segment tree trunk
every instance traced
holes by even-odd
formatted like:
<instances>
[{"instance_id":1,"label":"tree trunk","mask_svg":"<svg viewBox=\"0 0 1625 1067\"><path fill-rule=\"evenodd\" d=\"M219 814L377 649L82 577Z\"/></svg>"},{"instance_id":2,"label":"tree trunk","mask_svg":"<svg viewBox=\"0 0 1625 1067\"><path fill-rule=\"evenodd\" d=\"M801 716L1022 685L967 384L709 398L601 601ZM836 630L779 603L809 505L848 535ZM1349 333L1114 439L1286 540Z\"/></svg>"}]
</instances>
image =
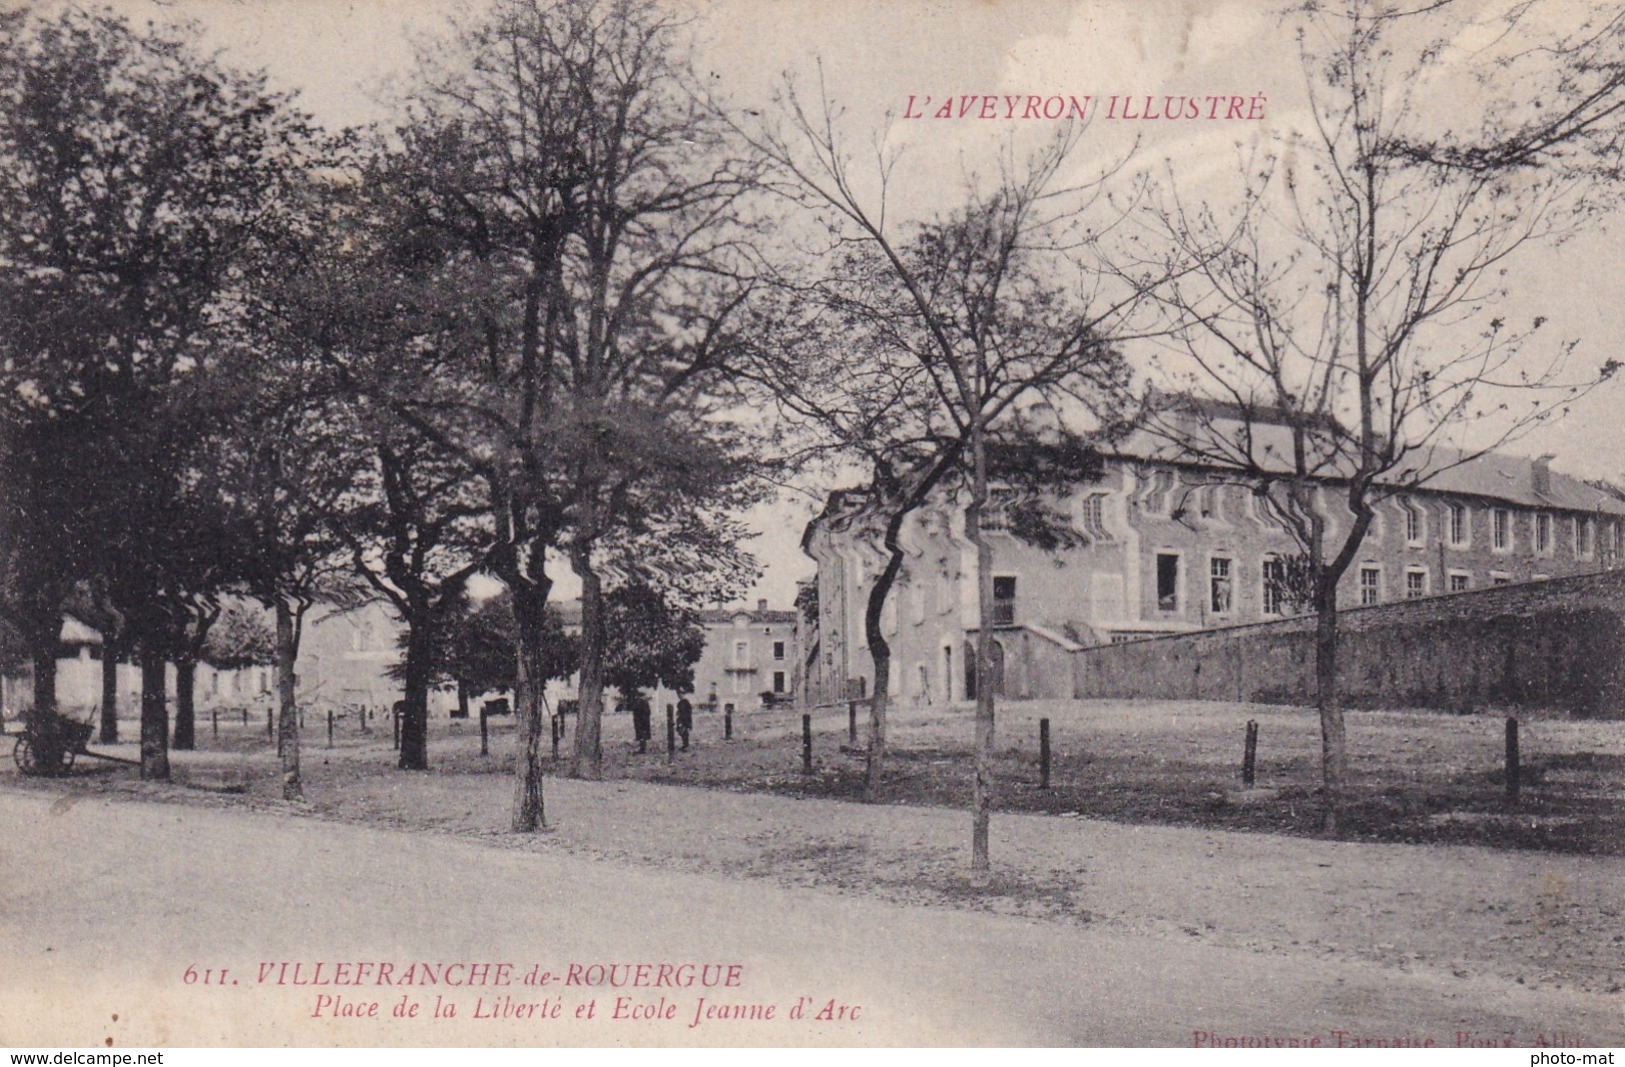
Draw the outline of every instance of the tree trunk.
<instances>
[{"instance_id":1,"label":"tree trunk","mask_svg":"<svg viewBox=\"0 0 1625 1067\"><path fill-rule=\"evenodd\" d=\"M990 871L990 810L993 781L994 697L991 670L994 642L990 626L993 615L992 549L981 529L981 517L988 495L984 432L978 416L972 427L972 450L973 472L972 503L966 514L967 537L977 549L978 623L975 672L976 686L975 733L976 744L972 805L973 813L972 872L983 877Z\"/></svg>"},{"instance_id":2,"label":"tree trunk","mask_svg":"<svg viewBox=\"0 0 1625 1067\"><path fill-rule=\"evenodd\" d=\"M428 696L432 654L432 623L428 622L431 612L426 606L421 610L415 611L408 623L408 644L404 675L403 711L400 729L400 751L398 767L405 770L427 770Z\"/></svg>"},{"instance_id":3,"label":"tree trunk","mask_svg":"<svg viewBox=\"0 0 1625 1067\"><path fill-rule=\"evenodd\" d=\"M511 585L518 636L515 693L515 712L518 737L511 830L517 833L533 832L546 826L541 757L546 709L544 697L546 679L541 677L541 647L544 610L551 583L544 579L534 585L520 580Z\"/></svg>"},{"instance_id":4,"label":"tree trunk","mask_svg":"<svg viewBox=\"0 0 1625 1067\"><path fill-rule=\"evenodd\" d=\"M39 713L53 713L56 709L57 639L54 634L48 651L37 647L33 654L33 709Z\"/></svg>"},{"instance_id":5,"label":"tree trunk","mask_svg":"<svg viewBox=\"0 0 1625 1067\"><path fill-rule=\"evenodd\" d=\"M117 668L118 662L117 649L109 635L103 634L101 669L101 691L99 741L103 744L113 744L119 741Z\"/></svg>"},{"instance_id":6,"label":"tree trunk","mask_svg":"<svg viewBox=\"0 0 1625 1067\"><path fill-rule=\"evenodd\" d=\"M890 556L870 592L865 608L865 631L870 650L874 675L874 684L870 702L869 733L865 772L864 802L875 803L879 801L887 749L887 720L892 659L890 646L882 631L881 621L885 604L901 566L902 552L895 544L895 531L905 516L900 514L890 524Z\"/></svg>"},{"instance_id":7,"label":"tree trunk","mask_svg":"<svg viewBox=\"0 0 1625 1067\"><path fill-rule=\"evenodd\" d=\"M581 657L578 718L575 749L570 772L572 777L598 780L602 778L602 750L601 739L604 679L604 641L602 619L602 587L600 578L590 563L590 549L572 549L572 564L582 583L582 618Z\"/></svg>"},{"instance_id":8,"label":"tree trunk","mask_svg":"<svg viewBox=\"0 0 1625 1067\"><path fill-rule=\"evenodd\" d=\"M156 641L144 637L140 644L141 675L140 776L143 780L170 780L169 748L169 724L166 700L165 660Z\"/></svg>"},{"instance_id":9,"label":"tree trunk","mask_svg":"<svg viewBox=\"0 0 1625 1067\"><path fill-rule=\"evenodd\" d=\"M297 655L297 641L293 609L285 598L278 597L275 602L276 652L277 687L279 700L278 743L282 774L282 794L285 801L303 801L300 761L301 749L301 735L295 689L295 667Z\"/></svg>"},{"instance_id":10,"label":"tree trunk","mask_svg":"<svg viewBox=\"0 0 1625 1067\"><path fill-rule=\"evenodd\" d=\"M1347 764L1345 725L1337 685L1337 658L1339 638L1335 583L1323 582L1316 596L1315 662L1317 708L1321 724L1324 810L1323 832L1334 837L1339 833L1345 795Z\"/></svg>"},{"instance_id":11,"label":"tree trunk","mask_svg":"<svg viewBox=\"0 0 1625 1067\"><path fill-rule=\"evenodd\" d=\"M189 654L177 658L175 663L177 682L173 737L171 747L178 750L195 750L195 692L196 662Z\"/></svg>"}]
</instances>

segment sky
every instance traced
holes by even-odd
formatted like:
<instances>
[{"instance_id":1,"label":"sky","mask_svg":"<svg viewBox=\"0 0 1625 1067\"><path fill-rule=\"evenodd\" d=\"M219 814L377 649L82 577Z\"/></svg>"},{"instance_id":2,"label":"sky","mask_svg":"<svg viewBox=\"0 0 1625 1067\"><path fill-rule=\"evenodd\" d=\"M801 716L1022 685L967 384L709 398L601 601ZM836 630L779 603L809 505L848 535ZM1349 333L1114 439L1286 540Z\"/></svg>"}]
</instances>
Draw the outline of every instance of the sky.
<instances>
[{"instance_id":1,"label":"sky","mask_svg":"<svg viewBox=\"0 0 1625 1067\"><path fill-rule=\"evenodd\" d=\"M844 129L854 145L902 151L891 185L896 219L949 209L970 175L985 174L1007 139L1042 136L1051 123L1000 116L1008 96L1019 116L1032 95L1042 100L1090 97L1097 110L1111 99L1169 95L1261 97L1262 119L1204 119L1174 123L1095 119L1075 157L1079 177L1128 159L1124 172L1166 164L1187 191L1221 186L1242 153L1273 133L1305 122L1304 79L1296 44L1272 4L1250 0L691 0L700 76L738 109L770 114L787 76L805 96L823 90L844 109ZM443 32L448 16L476 17L480 0L114 0L113 6L138 20L193 19L228 64L265 70L274 87L298 92L301 105L330 127L389 121L389 83L409 77L415 45ZM1511 264L1512 311L1546 315L1552 342L1576 340L1575 366L1618 356L1625 333L1625 303L1618 296L1625 269L1617 233L1625 216L1609 216L1560 248L1537 249ZM1555 468L1578 476L1625 479L1625 381L1614 380L1517 444L1518 453L1556 453ZM750 596L787 608L797 580L813 573L798 544L816 497L794 494L747 517L763 534L754 546L768 573ZM1448 76L1421 88L1420 104L1445 122L1470 119L1478 102L1473 85L1450 81ZM1480 0L1461 0L1464 14L1444 46L1462 53L1499 44L1491 27L1474 19ZM1569 0L1545 0L1535 17L1555 25L1577 17L1579 5ZM944 102L961 109L971 97L967 117L931 118ZM993 118L979 118L987 95L998 97Z\"/></svg>"}]
</instances>

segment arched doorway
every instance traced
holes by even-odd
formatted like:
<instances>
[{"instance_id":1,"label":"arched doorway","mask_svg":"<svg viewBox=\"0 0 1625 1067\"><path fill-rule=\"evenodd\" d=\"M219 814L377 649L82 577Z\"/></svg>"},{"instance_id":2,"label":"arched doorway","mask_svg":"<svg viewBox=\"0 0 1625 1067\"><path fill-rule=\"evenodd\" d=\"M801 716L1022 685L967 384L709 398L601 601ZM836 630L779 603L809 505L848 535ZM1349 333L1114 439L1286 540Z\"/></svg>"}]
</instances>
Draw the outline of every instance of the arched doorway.
<instances>
[{"instance_id":1,"label":"arched doorway","mask_svg":"<svg viewBox=\"0 0 1625 1067\"><path fill-rule=\"evenodd\" d=\"M995 640L992 645L992 651L989 675L993 694L997 697L1005 697L1005 649L999 641ZM976 676L976 654L974 642L968 641L964 643L965 686L966 700L973 700L977 698Z\"/></svg>"}]
</instances>

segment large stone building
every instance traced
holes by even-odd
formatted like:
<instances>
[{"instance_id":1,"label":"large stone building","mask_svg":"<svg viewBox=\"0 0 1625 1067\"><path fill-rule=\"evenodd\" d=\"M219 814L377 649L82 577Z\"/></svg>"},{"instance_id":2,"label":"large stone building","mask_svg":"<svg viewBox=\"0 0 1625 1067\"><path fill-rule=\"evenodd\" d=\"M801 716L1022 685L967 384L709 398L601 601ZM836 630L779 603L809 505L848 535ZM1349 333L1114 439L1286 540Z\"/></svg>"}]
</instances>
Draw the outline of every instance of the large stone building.
<instances>
[{"instance_id":1,"label":"large stone building","mask_svg":"<svg viewBox=\"0 0 1625 1067\"><path fill-rule=\"evenodd\" d=\"M1142 436L1107 459L1103 476L1061 502L1084 544L1061 552L1049 553L1012 537L997 511L987 521L994 554L995 686L1011 697L1070 696L1074 652L1093 645L1273 619L1301 610L1290 571L1302 551L1248 487L1225 480L1221 471L1163 457L1155 443ZM1367 605L1604 570L1620 558L1625 501L1550 469L1550 457L1531 459L1496 453L1458 463L1434 453L1436 472L1423 487L1379 500L1376 519L1339 588L1341 605ZM906 560L883 615L882 629L892 649L891 693L897 699L930 705L974 697L973 650L978 623L974 548L964 535L963 509L939 502L913 514L902 534ZM865 601L884 558L854 527L855 508L838 492L804 533L803 548L817 562L817 627L805 634L807 698L815 705L867 695L873 675L864 626ZM1335 481L1316 489L1316 509L1329 522L1328 544L1338 544L1352 521Z\"/></svg>"}]
</instances>

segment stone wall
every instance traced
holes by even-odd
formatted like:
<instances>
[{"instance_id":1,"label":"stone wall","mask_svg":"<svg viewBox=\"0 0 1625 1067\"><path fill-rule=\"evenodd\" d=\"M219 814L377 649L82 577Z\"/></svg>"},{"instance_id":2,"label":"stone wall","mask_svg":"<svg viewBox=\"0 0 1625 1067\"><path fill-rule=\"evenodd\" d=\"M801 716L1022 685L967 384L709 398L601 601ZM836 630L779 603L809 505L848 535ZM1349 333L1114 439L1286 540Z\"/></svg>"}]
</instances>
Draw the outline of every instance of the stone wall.
<instances>
[{"instance_id":1,"label":"stone wall","mask_svg":"<svg viewBox=\"0 0 1625 1067\"><path fill-rule=\"evenodd\" d=\"M1625 718L1625 571L1505 586L1343 611L1338 675L1345 705L1352 707L1427 707L1462 711L1489 708L1547 708L1587 717ZM1073 654L1074 696L1313 703L1314 617L1300 618L1089 648Z\"/></svg>"}]
</instances>

